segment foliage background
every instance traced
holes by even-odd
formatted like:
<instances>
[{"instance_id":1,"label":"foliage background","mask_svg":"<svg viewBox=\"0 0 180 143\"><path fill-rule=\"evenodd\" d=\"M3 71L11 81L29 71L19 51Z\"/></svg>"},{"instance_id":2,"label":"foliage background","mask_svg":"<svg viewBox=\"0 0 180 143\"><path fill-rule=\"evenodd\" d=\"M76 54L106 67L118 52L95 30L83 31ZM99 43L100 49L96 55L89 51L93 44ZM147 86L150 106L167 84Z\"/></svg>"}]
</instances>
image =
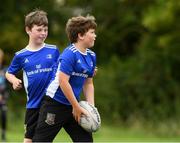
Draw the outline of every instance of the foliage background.
<instances>
[{"instance_id":1,"label":"foliage background","mask_svg":"<svg viewBox=\"0 0 180 143\"><path fill-rule=\"evenodd\" d=\"M103 122L111 123L129 127L138 123L143 126L151 128L161 126L165 126L167 130L171 130L171 134L179 135L180 109L179 105L180 99L180 68L178 68L180 64L180 24L180 0L115 0L111 1L107 0L47 0L36 0L32 1L22 0L11 0L1 1L0 10L0 47L5 51L5 65L9 65L16 51L20 50L26 46L28 38L24 30L24 16L33 9L38 8L45 10L48 14L49 22L49 36L46 42L55 44L59 47L61 52L67 46L68 42L65 32L65 25L68 18L78 15L94 15L98 24L97 33L97 39L93 49L97 55L98 73L94 80L95 84L96 104L101 114ZM12 117L18 117L21 110L25 107L26 97L24 91L15 92L10 89L12 95L9 101L9 108L15 113Z\"/></svg>"}]
</instances>

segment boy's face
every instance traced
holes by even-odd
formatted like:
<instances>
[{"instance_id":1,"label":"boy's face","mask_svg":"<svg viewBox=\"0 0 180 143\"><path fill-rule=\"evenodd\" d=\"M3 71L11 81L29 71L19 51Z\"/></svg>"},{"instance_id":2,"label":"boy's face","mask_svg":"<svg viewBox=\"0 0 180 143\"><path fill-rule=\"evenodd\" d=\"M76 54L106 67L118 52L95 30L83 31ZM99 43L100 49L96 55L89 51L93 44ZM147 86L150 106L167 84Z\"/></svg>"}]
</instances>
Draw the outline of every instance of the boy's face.
<instances>
[{"instance_id":1,"label":"boy's face","mask_svg":"<svg viewBox=\"0 0 180 143\"><path fill-rule=\"evenodd\" d=\"M37 25L33 25L33 27L31 29L27 28L26 29L27 34L28 33L30 40L30 42L33 42L33 44L39 45L43 43L44 43L45 39L47 38L48 32L48 27L43 25L39 26Z\"/></svg>"},{"instance_id":2,"label":"boy's face","mask_svg":"<svg viewBox=\"0 0 180 143\"><path fill-rule=\"evenodd\" d=\"M94 46L94 43L96 38L95 29L90 29L82 36L83 38L83 40L85 47L90 48Z\"/></svg>"}]
</instances>

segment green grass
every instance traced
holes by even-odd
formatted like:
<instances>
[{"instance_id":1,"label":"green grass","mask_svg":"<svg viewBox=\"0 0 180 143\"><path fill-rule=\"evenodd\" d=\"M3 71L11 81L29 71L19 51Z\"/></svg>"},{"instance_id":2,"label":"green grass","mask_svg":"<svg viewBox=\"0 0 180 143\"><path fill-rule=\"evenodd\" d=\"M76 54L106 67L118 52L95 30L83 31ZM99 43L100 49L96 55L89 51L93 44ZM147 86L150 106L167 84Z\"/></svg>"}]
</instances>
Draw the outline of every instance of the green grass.
<instances>
[{"instance_id":1,"label":"green grass","mask_svg":"<svg viewBox=\"0 0 180 143\"><path fill-rule=\"evenodd\" d=\"M104 124L102 124L102 126L98 132L94 133L94 141L97 142L140 142L163 142L171 142L180 141L180 136L174 135L165 135L167 134L162 135L158 136L160 135L155 134L155 132L147 130L140 128L123 128L119 126L120 125L115 126ZM12 121L10 124L9 122L7 136L8 142L22 142L23 140L23 131L24 133L23 126L23 122L19 121ZM56 137L54 141L55 142L71 142L71 140L67 133L62 129Z\"/></svg>"},{"instance_id":2,"label":"green grass","mask_svg":"<svg viewBox=\"0 0 180 143\"><path fill-rule=\"evenodd\" d=\"M148 128L146 123L146 128L142 127L142 126L139 122L134 122L134 125L128 128L126 127L122 127L122 124L114 125L106 123L105 125L103 122L101 128L97 132L93 134L94 140L96 142L175 142L179 141L180 143L180 136L179 127L175 125L164 123L162 121L162 125L159 124L159 127L154 127ZM20 112L16 112L16 114L7 114L9 115L8 120L7 141L10 142L22 142L24 137L24 127L23 123L24 117ZM62 129L58 134L55 139L54 142L71 142L71 140L67 133Z\"/></svg>"}]
</instances>

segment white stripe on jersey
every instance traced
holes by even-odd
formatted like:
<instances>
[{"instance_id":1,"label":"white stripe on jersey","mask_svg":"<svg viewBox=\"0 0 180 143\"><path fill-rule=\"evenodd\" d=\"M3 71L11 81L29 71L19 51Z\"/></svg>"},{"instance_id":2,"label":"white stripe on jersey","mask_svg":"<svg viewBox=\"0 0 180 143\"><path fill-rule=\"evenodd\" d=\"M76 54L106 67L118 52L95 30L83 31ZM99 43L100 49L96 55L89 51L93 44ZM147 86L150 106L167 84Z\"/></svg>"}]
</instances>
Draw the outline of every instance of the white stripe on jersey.
<instances>
[{"instance_id":1,"label":"white stripe on jersey","mask_svg":"<svg viewBox=\"0 0 180 143\"><path fill-rule=\"evenodd\" d=\"M72 51L74 53L78 51L82 54L85 55L87 54L85 53L83 53L76 48L74 44L71 44L73 45L69 48L68 49ZM92 54L90 55L95 56L95 53L89 49L87 49L86 52Z\"/></svg>"},{"instance_id":2,"label":"white stripe on jersey","mask_svg":"<svg viewBox=\"0 0 180 143\"><path fill-rule=\"evenodd\" d=\"M55 77L55 78L49 85L46 91L46 95L50 96L52 99L55 95L55 91L56 92L59 86L59 78L58 80L59 76L59 70L58 70L60 66L60 63L59 63Z\"/></svg>"},{"instance_id":3,"label":"white stripe on jersey","mask_svg":"<svg viewBox=\"0 0 180 143\"><path fill-rule=\"evenodd\" d=\"M57 49L57 46L55 45L47 44L45 43L43 47L53 49ZM21 50L15 53L17 55L18 55L27 51L28 51L27 48L28 47L24 48ZM40 49L41 49L41 48L40 47Z\"/></svg>"},{"instance_id":4,"label":"white stripe on jersey","mask_svg":"<svg viewBox=\"0 0 180 143\"><path fill-rule=\"evenodd\" d=\"M78 51L77 49L73 49L72 52L74 53Z\"/></svg>"},{"instance_id":5,"label":"white stripe on jersey","mask_svg":"<svg viewBox=\"0 0 180 143\"><path fill-rule=\"evenodd\" d=\"M18 55L27 51L27 49L25 48L15 53L17 55Z\"/></svg>"},{"instance_id":6,"label":"white stripe on jersey","mask_svg":"<svg viewBox=\"0 0 180 143\"><path fill-rule=\"evenodd\" d=\"M89 49L87 49L87 53L89 53L93 56L95 56L95 53Z\"/></svg>"},{"instance_id":7,"label":"white stripe on jersey","mask_svg":"<svg viewBox=\"0 0 180 143\"><path fill-rule=\"evenodd\" d=\"M23 76L24 86L26 93L28 96L28 89L27 91L28 85L28 79L25 71L23 69ZM27 96L27 102L29 99L29 97Z\"/></svg>"},{"instance_id":8,"label":"white stripe on jersey","mask_svg":"<svg viewBox=\"0 0 180 143\"><path fill-rule=\"evenodd\" d=\"M70 50L74 48L75 48L73 44L69 49Z\"/></svg>"},{"instance_id":9,"label":"white stripe on jersey","mask_svg":"<svg viewBox=\"0 0 180 143\"><path fill-rule=\"evenodd\" d=\"M53 49L57 49L57 46L55 45L47 44L46 43L44 47Z\"/></svg>"},{"instance_id":10,"label":"white stripe on jersey","mask_svg":"<svg viewBox=\"0 0 180 143\"><path fill-rule=\"evenodd\" d=\"M74 53L78 51L74 45L74 44L68 49L70 50Z\"/></svg>"}]
</instances>

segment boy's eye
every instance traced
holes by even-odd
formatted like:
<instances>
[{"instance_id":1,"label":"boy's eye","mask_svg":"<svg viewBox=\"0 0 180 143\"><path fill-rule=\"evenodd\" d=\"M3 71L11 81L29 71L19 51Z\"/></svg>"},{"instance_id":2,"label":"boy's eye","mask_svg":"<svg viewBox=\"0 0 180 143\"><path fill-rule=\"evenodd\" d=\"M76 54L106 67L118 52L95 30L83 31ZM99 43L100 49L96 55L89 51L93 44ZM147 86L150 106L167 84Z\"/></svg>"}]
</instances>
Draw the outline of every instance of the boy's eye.
<instances>
[{"instance_id":1,"label":"boy's eye","mask_svg":"<svg viewBox=\"0 0 180 143\"><path fill-rule=\"evenodd\" d=\"M41 29L37 29L37 31L43 31Z\"/></svg>"},{"instance_id":2,"label":"boy's eye","mask_svg":"<svg viewBox=\"0 0 180 143\"><path fill-rule=\"evenodd\" d=\"M45 32L49 31L47 30L49 29L37 29L38 32L44 31Z\"/></svg>"}]
</instances>

